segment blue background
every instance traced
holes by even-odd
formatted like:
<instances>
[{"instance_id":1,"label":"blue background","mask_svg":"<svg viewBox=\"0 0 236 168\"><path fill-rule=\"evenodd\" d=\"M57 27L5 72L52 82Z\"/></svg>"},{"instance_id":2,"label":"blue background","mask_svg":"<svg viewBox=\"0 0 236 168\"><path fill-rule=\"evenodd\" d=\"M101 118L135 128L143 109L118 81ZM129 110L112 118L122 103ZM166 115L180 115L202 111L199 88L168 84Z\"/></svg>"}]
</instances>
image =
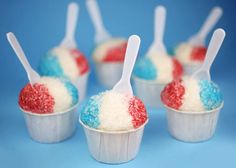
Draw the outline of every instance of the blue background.
<instances>
[{"instance_id":1,"label":"blue background","mask_svg":"<svg viewBox=\"0 0 236 168\"><path fill-rule=\"evenodd\" d=\"M150 121L147 126L144 135L140 151L136 159L128 163L116 167L197 167L236 167L236 162L235 158L236 154L236 114L234 105L236 79L235 75L236 47L236 24L235 20L236 12L233 0L164 0L99 0L99 4L104 20L106 26L114 36L122 36L127 37L132 34L136 34L140 35L142 41L139 56L143 55L152 41L153 31L153 12L156 5L161 4L167 6L167 20L165 36L165 41L168 48L174 47L178 42L186 40L189 36L197 31L213 6L217 5L221 6L224 10L223 16L216 27L221 27L225 29L226 33L226 38L212 68L212 77L215 82L219 84L224 95L225 104L220 116L217 130L215 136L209 141L202 143L183 143L172 138L168 133L166 123L165 111L148 108L150 115ZM40 58L47 50L59 43L64 35L66 11L67 5L70 1L64 0L42 0L38 1L26 0L0 0L0 77L1 75L0 91L0 167L4 168L11 167L37 168L48 167L65 167L69 168L80 167L105 167L110 165L101 164L97 162L90 157L83 131L79 124L75 135L70 139L61 143L48 145L37 143L31 140L27 132L24 121L23 116L17 106L17 99L19 91L28 81L24 70L7 41L5 34L10 31L14 32L21 43L30 62L35 69ZM76 37L80 49L91 61L90 56L93 45L94 30L90 18L86 9L84 0L79 0L80 8L80 13ZM88 93L90 95L95 94L103 89L97 82L93 72L90 78Z\"/></svg>"}]
</instances>

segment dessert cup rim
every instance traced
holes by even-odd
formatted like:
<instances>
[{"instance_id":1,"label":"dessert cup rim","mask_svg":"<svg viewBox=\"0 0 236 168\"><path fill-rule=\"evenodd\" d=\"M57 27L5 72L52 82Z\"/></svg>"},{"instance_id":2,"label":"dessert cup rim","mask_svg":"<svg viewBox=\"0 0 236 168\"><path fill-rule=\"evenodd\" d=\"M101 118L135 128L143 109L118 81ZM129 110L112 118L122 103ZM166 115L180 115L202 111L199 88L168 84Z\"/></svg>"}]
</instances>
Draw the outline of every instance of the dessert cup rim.
<instances>
[{"instance_id":1,"label":"dessert cup rim","mask_svg":"<svg viewBox=\"0 0 236 168\"><path fill-rule=\"evenodd\" d=\"M184 66L188 66L189 67L196 66L200 66L204 63L202 62L196 62L194 63L180 63Z\"/></svg>"},{"instance_id":2,"label":"dessert cup rim","mask_svg":"<svg viewBox=\"0 0 236 168\"><path fill-rule=\"evenodd\" d=\"M79 80L78 79L90 74L91 74L91 71L89 69L88 71L81 75L76 78L75 80ZM72 80L71 79L71 81L72 81Z\"/></svg>"},{"instance_id":3,"label":"dessert cup rim","mask_svg":"<svg viewBox=\"0 0 236 168\"><path fill-rule=\"evenodd\" d=\"M19 107L22 112L27 114L30 115L43 117L52 116L64 114L71 111L76 108L79 104L79 99L78 102L73 106L66 110L60 112L56 112L43 114L34 113L30 111L26 111L24 110L19 106Z\"/></svg>"},{"instance_id":4,"label":"dessert cup rim","mask_svg":"<svg viewBox=\"0 0 236 168\"><path fill-rule=\"evenodd\" d=\"M88 71L81 75L79 77L87 75L91 73L91 71L89 69Z\"/></svg>"},{"instance_id":5,"label":"dessert cup rim","mask_svg":"<svg viewBox=\"0 0 236 168\"><path fill-rule=\"evenodd\" d=\"M129 130L115 131L101 130L93 128L90 127L85 124L81 121L80 116L79 119L79 123L84 127L87 129L90 129L88 130L100 133L111 134L121 134L135 132L145 127L146 123L147 124L149 120L147 117L147 119L140 127L131 129Z\"/></svg>"},{"instance_id":6,"label":"dessert cup rim","mask_svg":"<svg viewBox=\"0 0 236 168\"><path fill-rule=\"evenodd\" d=\"M95 41L94 49L98 47L96 46L98 46L104 43L111 41L113 39L119 39L127 41L129 40L125 37L123 36L112 36L112 37L108 39L103 41L96 44L96 43Z\"/></svg>"},{"instance_id":7,"label":"dessert cup rim","mask_svg":"<svg viewBox=\"0 0 236 168\"><path fill-rule=\"evenodd\" d=\"M173 112L175 112L185 114L194 114L192 115L207 114L212 113L220 110L224 105L224 101L223 101L220 106L216 108L211 110L201 111L200 112L194 111L190 112L192 111L185 111L177 110L168 106L163 103L162 103L165 108L171 110Z\"/></svg>"},{"instance_id":8,"label":"dessert cup rim","mask_svg":"<svg viewBox=\"0 0 236 168\"><path fill-rule=\"evenodd\" d=\"M128 39L126 37L120 36L112 36L112 37L108 39L98 43L99 44L95 44L95 47L93 48L95 48L99 45L103 43L107 43L105 42L111 41L111 39L119 39L127 41Z\"/></svg>"},{"instance_id":9,"label":"dessert cup rim","mask_svg":"<svg viewBox=\"0 0 236 168\"><path fill-rule=\"evenodd\" d=\"M95 64L103 64L110 65L108 64L112 65L117 64L115 65L120 64L120 65L124 64L124 61L120 62L121 61L115 61L107 62L99 61L93 58L92 58Z\"/></svg>"},{"instance_id":10,"label":"dessert cup rim","mask_svg":"<svg viewBox=\"0 0 236 168\"><path fill-rule=\"evenodd\" d=\"M132 79L139 81L143 83L145 83L151 85L164 85L164 86L169 83L162 83L151 80L146 80L142 78L137 77L136 75L132 75Z\"/></svg>"}]
</instances>

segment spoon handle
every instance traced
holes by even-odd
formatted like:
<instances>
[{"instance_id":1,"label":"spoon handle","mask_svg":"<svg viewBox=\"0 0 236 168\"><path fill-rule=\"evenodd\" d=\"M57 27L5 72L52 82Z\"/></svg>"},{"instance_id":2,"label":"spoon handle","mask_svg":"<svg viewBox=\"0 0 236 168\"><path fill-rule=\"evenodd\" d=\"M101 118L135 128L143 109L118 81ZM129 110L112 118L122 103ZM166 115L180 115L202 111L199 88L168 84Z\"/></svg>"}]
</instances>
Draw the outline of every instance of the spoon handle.
<instances>
[{"instance_id":1,"label":"spoon handle","mask_svg":"<svg viewBox=\"0 0 236 168\"><path fill-rule=\"evenodd\" d=\"M78 13L79 7L77 3L73 2L68 5L67 16L66 31L65 36L62 42L61 41L61 46L68 48L76 48L77 46L75 40L75 32L77 23Z\"/></svg>"},{"instance_id":2,"label":"spoon handle","mask_svg":"<svg viewBox=\"0 0 236 168\"><path fill-rule=\"evenodd\" d=\"M129 37L125 57L123 69L122 76L118 83L113 87L113 90L117 92L131 94L129 95L133 95L132 86L131 88L130 80L132 72L137 56L140 44L140 40L139 36L135 35L133 35Z\"/></svg>"},{"instance_id":3,"label":"spoon handle","mask_svg":"<svg viewBox=\"0 0 236 168\"><path fill-rule=\"evenodd\" d=\"M40 76L33 70L28 61L25 55L23 50L20 45L18 41L13 33L9 32L8 34L7 32L7 38L11 46L16 54L18 58L22 64L27 73L30 83L33 84L37 82L40 78Z\"/></svg>"},{"instance_id":4,"label":"spoon handle","mask_svg":"<svg viewBox=\"0 0 236 168\"><path fill-rule=\"evenodd\" d=\"M195 77L198 75L203 74L202 72L206 72L207 76L204 78L207 78L207 80L210 80L210 74L209 72L212 64L220 48L225 37L225 31L222 29L219 29L215 30L209 44L205 58L204 62L200 68L200 69L195 72L192 76Z\"/></svg>"},{"instance_id":5,"label":"spoon handle","mask_svg":"<svg viewBox=\"0 0 236 168\"><path fill-rule=\"evenodd\" d=\"M87 0L86 3L86 5L88 9L90 15L95 28L96 33L95 37L95 41L97 44L104 41L108 40L111 36L110 35L106 29L103 23L101 15L99 10L98 5L96 0Z\"/></svg>"},{"instance_id":6,"label":"spoon handle","mask_svg":"<svg viewBox=\"0 0 236 168\"><path fill-rule=\"evenodd\" d=\"M166 54L166 50L165 46L163 42L164 30L165 30L166 12L166 8L163 6L158 6L155 8L154 21L154 40L149 49L147 55L150 56L152 52L158 51L159 52L163 53L164 56Z\"/></svg>"},{"instance_id":7,"label":"spoon handle","mask_svg":"<svg viewBox=\"0 0 236 168\"><path fill-rule=\"evenodd\" d=\"M166 10L164 6L158 6L157 8L156 6L155 13L155 19L154 34L154 41L161 43L163 43L163 37L165 28L166 14Z\"/></svg>"},{"instance_id":8,"label":"spoon handle","mask_svg":"<svg viewBox=\"0 0 236 168\"><path fill-rule=\"evenodd\" d=\"M219 7L214 7L211 11L209 15L201 28L198 34L200 38L201 37L203 39L205 39L207 35L212 29L218 21L222 15L223 12L221 8Z\"/></svg>"},{"instance_id":9,"label":"spoon handle","mask_svg":"<svg viewBox=\"0 0 236 168\"><path fill-rule=\"evenodd\" d=\"M140 44L140 40L139 36L135 35L133 35L129 37L125 56L123 71L122 74L122 78L126 80L130 80L133 68L138 54Z\"/></svg>"}]
</instances>

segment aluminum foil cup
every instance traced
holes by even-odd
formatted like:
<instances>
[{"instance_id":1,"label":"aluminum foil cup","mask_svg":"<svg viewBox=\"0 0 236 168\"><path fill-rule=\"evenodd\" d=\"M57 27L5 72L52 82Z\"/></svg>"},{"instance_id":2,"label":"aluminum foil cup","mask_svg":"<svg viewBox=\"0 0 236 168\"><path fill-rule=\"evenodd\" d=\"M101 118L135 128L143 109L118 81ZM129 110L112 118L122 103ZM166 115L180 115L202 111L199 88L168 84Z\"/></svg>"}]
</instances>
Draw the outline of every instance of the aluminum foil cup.
<instances>
[{"instance_id":1,"label":"aluminum foil cup","mask_svg":"<svg viewBox=\"0 0 236 168\"><path fill-rule=\"evenodd\" d=\"M184 69L184 75L190 76L191 75L197 70L201 67L202 64L192 64L194 65L190 64L185 64L183 65Z\"/></svg>"},{"instance_id":2,"label":"aluminum foil cup","mask_svg":"<svg viewBox=\"0 0 236 168\"><path fill-rule=\"evenodd\" d=\"M96 74L99 81L102 85L108 88L112 88L120 79L122 74L123 68L123 63L117 62L106 63L102 62L95 62Z\"/></svg>"},{"instance_id":3,"label":"aluminum foil cup","mask_svg":"<svg viewBox=\"0 0 236 168\"><path fill-rule=\"evenodd\" d=\"M72 136L76 128L76 124L77 122L78 116L76 113L77 109L77 105L74 106L66 111L57 113L47 114L38 114L30 112L25 111L21 109L24 115L25 120L30 137L34 140L40 143L56 143L64 140Z\"/></svg>"},{"instance_id":4,"label":"aluminum foil cup","mask_svg":"<svg viewBox=\"0 0 236 168\"><path fill-rule=\"evenodd\" d=\"M135 158L139 150L145 125L147 124L148 120L140 127L139 128L127 131L104 131L91 128L86 125L80 120L79 121L84 129L86 136L89 150L92 157L96 159L97 161L110 164L119 164L127 162Z\"/></svg>"},{"instance_id":5,"label":"aluminum foil cup","mask_svg":"<svg viewBox=\"0 0 236 168\"><path fill-rule=\"evenodd\" d=\"M87 91L87 85L90 72L88 72L86 73L81 76L74 82L75 86L77 86L77 88L79 92L79 102L83 101L85 99Z\"/></svg>"},{"instance_id":6,"label":"aluminum foil cup","mask_svg":"<svg viewBox=\"0 0 236 168\"><path fill-rule=\"evenodd\" d=\"M171 135L178 140L186 142L198 142L205 141L211 138L214 134L217 124L218 118L220 111L223 106L223 102L222 105L216 109L210 111L196 112L185 112L176 110L169 107L165 106L167 110L167 114L168 128Z\"/></svg>"},{"instance_id":7,"label":"aluminum foil cup","mask_svg":"<svg viewBox=\"0 0 236 168\"><path fill-rule=\"evenodd\" d=\"M157 108L162 107L161 97L160 96L161 92L163 89L165 85L165 84L158 83L150 81L145 80L137 77L136 76L132 76L134 86L134 90L137 97L138 97L143 101L146 106Z\"/></svg>"}]
</instances>

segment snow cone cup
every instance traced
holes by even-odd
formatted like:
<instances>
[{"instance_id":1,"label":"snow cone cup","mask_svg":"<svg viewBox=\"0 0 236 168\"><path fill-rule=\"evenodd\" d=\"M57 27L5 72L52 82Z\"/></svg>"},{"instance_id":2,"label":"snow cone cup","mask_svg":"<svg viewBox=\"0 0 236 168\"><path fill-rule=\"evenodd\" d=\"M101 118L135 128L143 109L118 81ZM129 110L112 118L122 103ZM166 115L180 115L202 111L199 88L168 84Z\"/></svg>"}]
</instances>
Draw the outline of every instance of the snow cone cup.
<instances>
[{"instance_id":1,"label":"snow cone cup","mask_svg":"<svg viewBox=\"0 0 236 168\"><path fill-rule=\"evenodd\" d=\"M80 102L82 102L85 98L87 94L87 88L89 76L90 72L86 72L86 73L79 77L77 79L74 83L77 88L78 89L80 94L79 101Z\"/></svg>"},{"instance_id":2,"label":"snow cone cup","mask_svg":"<svg viewBox=\"0 0 236 168\"><path fill-rule=\"evenodd\" d=\"M104 131L91 128L86 125L80 120L79 121L80 123L83 127L87 140L88 147L91 155L95 159L100 162L111 164L119 164L127 162L135 158L139 150L143 134L144 128L148 121L148 120L141 126L139 128L126 131Z\"/></svg>"},{"instance_id":3,"label":"snow cone cup","mask_svg":"<svg viewBox=\"0 0 236 168\"><path fill-rule=\"evenodd\" d=\"M114 86L119 80L122 74L123 66L123 62L109 62L111 63L105 62L101 62L95 61L96 74L99 81L102 85L108 88L110 88Z\"/></svg>"},{"instance_id":4,"label":"snow cone cup","mask_svg":"<svg viewBox=\"0 0 236 168\"><path fill-rule=\"evenodd\" d=\"M161 94L162 102L166 105L169 131L172 136L179 140L187 142L199 142L207 140L211 138L214 134L217 124L218 118L220 111L224 104L223 100L223 96L218 85L211 80L210 71L211 66L220 48L225 37L225 31L222 29L218 29L214 31L211 39L205 56L204 61L201 67L189 77L185 77L180 80L173 81L167 85L164 89ZM176 109L183 109L181 110L174 110Z\"/></svg>"},{"instance_id":5,"label":"snow cone cup","mask_svg":"<svg viewBox=\"0 0 236 168\"><path fill-rule=\"evenodd\" d=\"M28 131L32 139L38 142L43 143L55 143L64 140L72 135L75 130L76 126L76 108L78 104L78 100L79 96L77 88L70 82L66 80L60 78L52 77L42 77L32 68L27 59L22 48L19 43L17 39L12 32L7 33L7 38L9 42L26 71L29 81L30 82L21 89L18 100L18 103L22 112L23 112Z\"/></svg>"},{"instance_id":6,"label":"snow cone cup","mask_svg":"<svg viewBox=\"0 0 236 168\"><path fill-rule=\"evenodd\" d=\"M210 111L194 112L189 112L179 111L174 109L167 106L165 106L167 110L167 114L168 128L171 135L178 140L186 142L198 142L205 141L209 139L214 135L217 124L218 118L220 111L223 106L222 102L221 106L215 109Z\"/></svg>"},{"instance_id":7,"label":"snow cone cup","mask_svg":"<svg viewBox=\"0 0 236 168\"><path fill-rule=\"evenodd\" d=\"M165 85L165 84L158 83L149 81L139 78L135 76L133 76L133 79L134 89L137 96L138 97L143 101L146 106L148 106L156 108L162 107L161 99L160 96L161 92L163 89Z\"/></svg>"},{"instance_id":8,"label":"snow cone cup","mask_svg":"<svg viewBox=\"0 0 236 168\"><path fill-rule=\"evenodd\" d=\"M140 39L136 34L129 37L125 56L124 67L122 71L122 76L112 89L98 94L91 97L80 113L80 119L79 121L83 127L87 138L88 147L91 154L97 161L112 164L119 164L130 161L135 158L139 150L145 125L148 121L148 115L145 106L142 101L133 95L133 91L130 82L132 72L138 52L140 44Z\"/></svg>"},{"instance_id":9,"label":"snow cone cup","mask_svg":"<svg viewBox=\"0 0 236 168\"><path fill-rule=\"evenodd\" d=\"M188 76L192 75L194 72L200 68L202 64L195 64L193 65L189 64L185 64L183 65L184 69L184 74Z\"/></svg>"},{"instance_id":10,"label":"snow cone cup","mask_svg":"<svg viewBox=\"0 0 236 168\"><path fill-rule=\"evenodd\" d=\"M24 110L20 108L24 115L25 120L27 128L31 138L35 141L39 142L40 143L57 143L66 139L72 136L76 128L76 125L78 117L76 113L78 104L65 111L49 114L41 114L33 113L28 111L24 111Z\"/></svg>"}]
</instances>

